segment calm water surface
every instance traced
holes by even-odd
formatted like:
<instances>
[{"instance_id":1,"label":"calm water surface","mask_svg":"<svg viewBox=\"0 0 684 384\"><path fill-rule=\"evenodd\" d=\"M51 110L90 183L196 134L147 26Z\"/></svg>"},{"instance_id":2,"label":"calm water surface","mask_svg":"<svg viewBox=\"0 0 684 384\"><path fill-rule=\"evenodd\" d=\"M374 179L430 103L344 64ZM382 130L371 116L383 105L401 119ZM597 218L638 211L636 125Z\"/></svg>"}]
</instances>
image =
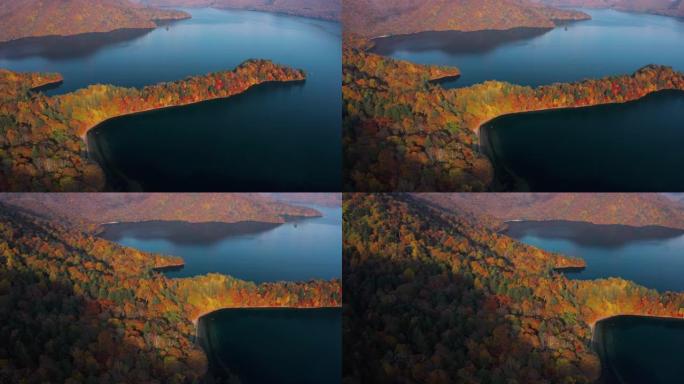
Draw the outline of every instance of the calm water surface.
<instances>
[{"instance_id":1,"label":"calm water surface","mask_svg":"<svg viewBox=\"0 0 684 384\"><path fill-rule=\"evenodd\" d=\"M573 81L610 75L631 73L648 64L670 65L679 70L684 70L684 22L679 19L660 16L618 12L611 10L583 10L592 16L592 20L569 23L552 30L523 28L506 31L487 31L467 33L457 32L431 32L414 35L377 39L374 52L423 64L451 65L461 69L462 77L457 81L444 84L445 87L467 86L489 80L501 80L523 85L537 85Z\"/></svg>"},{"instance_id":2,"label":"calm water surface","mask_svg":"<svg viewBox=\"0 0 684 384\"><path fill-rule=\"evenodd\" d=\"M34 39L0 46L0 67L18 71L47 71L63 73L65 80L61 87L46 92L51 94L68 92L96 83L139 87L164 81L173 81L189 76L230 69L250 58L261 58L305 70L308 77L305 83L257 87L238 97L191 106L116 119L104 124L89 133L89 145L93 157L103 165L113 188L124 190L165 191L247 191L336 191L340 189L341 177L340 117L341 113L341 31L339 23L290 16L248 11L201 9L186 9L194 18L169 24L151 31L121 31L108 34L93 34L69 38Z\"/></svg>"},{"instance_id":3,"label":"calm water surface","mask_svg":"<svg viewBox=\"0 0 684 384\"><path fill-rule=\"evenodd\" d=\"M663 319L629 316L621 316L602 321L597 324L597 347L603 363L603 379L606 384L638 384L645 383L662 384L679 383L684 375L684 356L681 352L681 347L684 343L684 321L672 319Z\"/></svg>"},{"instance_id":4,"label":"calm water surface","mask_svg":"<svg viewBox=\"0 0 684 384\"><path fill-rule=\"evenodd\" d=\"M531 222L509 222L505 234L526 243L546 250L583 258L588 265L583 271L565 273L568 278L581 280L615 277L619 277L633 281L644 286L662 291L684 291L684 231L660 227L634 227L615 225L597 225L586 223L557 221Z\"/></svg>"},{"instance_id":5,"label":"calm water surface","mask_svg":"<svg viewBox=\"0 0 684 384\"><path fill-rule=\"evenodd\" d=\"M341 339L341 309L230 309L212 313L200 319L200 342L208 352L210 359L210 368L213 373L220 375L230 372L238 376L243 384L275 383L298 384L341 383L342 350Z\"/></svg>"},{"instance_id":6,"label":"calm water surface","mask_svg":"<svg viewBox=\"0 0 684 384\"><path fill-rule=\"evenodd\" d=\"M575 109L551 110L502 116L481 127L481 135L484 150L495 164L499 188L505 190L558 191L652 191L656 192L684 190L684 181L679 170L684 166L684 153L681 149L684 138L684 91L662 91L633 102Z\"/></svg>"},{"instance_id":7,"label":"calm water surface","mask_svg":"<svg viewBox=\"0 0 684 384\"><path fill-rule=\"evenodd\" d=\"M170 277L186 277L214 273L227 274L240 279L257 282L276 281L300 281L312 279L332 279L341 277L342 232L341 227L342 214L340 207L326 207L314 206L324 216L319 218L300 219L280 225L257 223L225 224L216 223L206 224L173 223L165 222L127 223L106 225L102 237L140 250L182 257L186 261L183 269L164 272Z\"/></svg>"}]
</instances>

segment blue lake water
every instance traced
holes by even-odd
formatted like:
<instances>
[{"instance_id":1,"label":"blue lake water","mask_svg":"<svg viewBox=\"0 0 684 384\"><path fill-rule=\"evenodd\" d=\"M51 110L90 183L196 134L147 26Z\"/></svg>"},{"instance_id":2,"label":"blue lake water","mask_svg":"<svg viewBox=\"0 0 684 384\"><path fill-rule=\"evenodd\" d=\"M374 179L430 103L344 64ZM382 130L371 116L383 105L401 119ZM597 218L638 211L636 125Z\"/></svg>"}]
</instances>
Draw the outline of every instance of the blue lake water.
<instances>
[{"instance_id":1,"label":"blue lake water","mask_svg":"<svg viewBox=\"0 0 684 384\"><path fill-rule=\"evenodd\" d=\"M304 281L312 279L326 279L341 278L342 232L341 226L342 214L340 207L330 207L312 206L324 215L320 218L298 219L281 225L246 223L230 225L216 223L204 224L171 223L165 222L127 223L106 225L102 237L140 250L182 257L186 261L183 269L164 272L170 277L187 277L212 273L221 273L257 283L271 281Z\"/></svg>"},{"instance_id":2,"label":"blue lake water","mask_svg":"<svg viewBox=\"0 0 684 384\"><path fill-rule=\"evenodd\" d=\"M174 22L151 31L127 31L62 38L33 39L0 45L0 67L18 71L38 71L59 72L64 75L64 85L46 92L50 94L64 93L96 83L138 87L216 71L229 70L250 58L269 59L277 63L306 70L306 83L257 87L237 97L185 107L114 119L90 132L89 139L92 155L105 169L111 188L118 190L167 191L338 191L341 187L341 28L339 23L277 14L238 10L184 9L192 15L192 19Z\"/></svg>"},{"instance_id":3,"label":"blue lake water","mask_svg":"<svg viewBox=\"0 0 684 384\"><path fill-rule=\"evenodd\" d=\"M462 76L459 80L442 84L446 87L466 86L489 80L501 80L523 85L538 85L631 73L648 64L670 65L679 70L684 70L684 20L669 17L604 10L581 9L592 16L592 20L569 23L552 30L523 28L506 31L487 31L467 33L457 32L434 32L377 39L374 52L423 64L451 65L461 69Z\"/></svg>"},{"instance_id":4,"label":"blue lake water","mask_svg":"<svg viewBox=\"0 0 684 384\"><path fill-rule=\"evenodd\" d=\"M546 250L583 258L587 264L586 269L576 272L567 272L566 276L571 279L593 279L613 277L620 277L660 291L684 291L684 231L659 227L632 227L616 225L597 225L586 223L557 221L539 222L509 222L505 234L526 243Z\"/></svg>"}]
</instances>

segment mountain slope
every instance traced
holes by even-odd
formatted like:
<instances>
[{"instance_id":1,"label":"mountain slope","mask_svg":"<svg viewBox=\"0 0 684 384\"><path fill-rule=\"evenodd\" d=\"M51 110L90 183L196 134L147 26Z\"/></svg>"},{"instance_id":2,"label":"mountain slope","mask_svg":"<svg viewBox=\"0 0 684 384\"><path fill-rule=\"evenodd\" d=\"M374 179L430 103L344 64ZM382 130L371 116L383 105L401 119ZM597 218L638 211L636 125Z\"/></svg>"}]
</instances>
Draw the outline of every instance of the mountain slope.
<instances>
[{"instance_id":1,"label":"mountain slope","mask_svg":"<svg viewBox=\"0 0 684 384\"><path fill-rule=\"evenodd\" d=\"M311 208L299 207L276 201L269 197L256 194L185 194L99 193L77 193L19 194L0 194L0 202L23 208L40 215L50 218L58 218L77 223L98 224L109 222L172 221L201 222L225 222L254 221L278 223L284 222L283 216L305 216L312 217L321 215Z\"/></svg>"},{"instance_id":2,"label":"mountain slope","mask_svg":"<svg viewBox=\"0 0 684 384\"><path fill-rule=\"evenodd\" d=\"M51 36L67 36L87 33L106 32L122 29L154 29L159 21L184 19L190 17L187 13L177 11L156 9L144 7L131 3L127 0L13 0L11 5L5 5L0 8L0 42L30 37Z\"/></svg>"},{"instance_id":3,"label":"mountain slope","mask_svg":"<svg viewBox=\"0 0 684 384\"><path fill-rule=\"evenodd\" d=\"M598 319L619 314L647 314L684 317L684 294L661 294L622 279L612 279L585 281L569 280L563 275L553 272L553 268L577 261L521 244L490 229L484 221L480 222L459 210L446 211L434 208L418 195L392 194L346 194L344 204L343 268L345 293L343 336L344 358L344 383L509 383L594 383L600 374L599 358L592 349L592 326Z\"/></svg>"},{"instance_id":4,"label":"mountain slope","mask_svg":"<svg viewBox=\"0 0 684 384\"><path fill-rule=\"evenodd\" d=\"M553 28L558 20L580 20L589 18L585 13L569 10L562 10L544 6L524 0L404 0L397 1L377 0L347 0L344 4L342 16L345 32L372 38L385 35L409 34L427 31L442 31L447 30L470 31L490 29L501 30L522 27Z\"/></svg>"},{"instance_id":5,"label":"mountain slope","mask_svg":"<svg viewBox=\"0 0 684 384\"><path fill-rule=\"evenodd\" d=\"M552 6L577 7L600 8L610 8L622 11L649 13L680 17L684 16L684 3L680 0L535 0L536 2Z\"/></svg>"},{"instance_id":6,"label":"mountain slope","mask_svg":"<svg viewBox=\"0 0 684 384\"><path fill-rule=\"evenodd\" d=\"M449 210L463 210L490 215L501 220L515 220L519 219L536 220L561 220L590 222L596 224L617 224L635 226L650 226L655 225L673 228L684 229L684 205L662 194L598 193L587 194L579 193L488 193L486 194L422 194L419 198L429 201Z\"/></svg>"},{"instance_id":7,"label":"mountain slope","mask_svg":"<svg viewBox=\"0 0 684 384\"><path fill-rule=\"evenodd\" d=\"M150 6L198 7L209 7L231 9L241 9L262 11L280 13L331 20L339 20L342 6L340 0L132 0L138 3Z\"/></svg>"},{"instance_id":8,"label":"mountain slope","mask_svg":"<svg viewBox=\"0 0 684 384\"><path fill-rule=\"evenodd\" d=\"M207 374L207 358L195 341L195 321L199 315L223 308L250 307L339 307L341 295L340 280L257 284L218 274L171 280L152 269L177 265L181 259L142 252L101 239L48 215L40 215L0 202L0 383L86 383L216 383ZM96 206L69 205L65 203L83 203L85 198L63 199L33 194L35 199L45 198L48 207L62 200L64 210L90 210ZM102 211L122 209L126 198L103 202ZM206 209L218 202L209 198L207 207L198 199L191 201L196 209ZM131 209L140 207L141 197L132 197ZM179 203L180 210L189 211L192 207ZM224 203L213 208L227 208Z\"/></svg>"}]
</instances>

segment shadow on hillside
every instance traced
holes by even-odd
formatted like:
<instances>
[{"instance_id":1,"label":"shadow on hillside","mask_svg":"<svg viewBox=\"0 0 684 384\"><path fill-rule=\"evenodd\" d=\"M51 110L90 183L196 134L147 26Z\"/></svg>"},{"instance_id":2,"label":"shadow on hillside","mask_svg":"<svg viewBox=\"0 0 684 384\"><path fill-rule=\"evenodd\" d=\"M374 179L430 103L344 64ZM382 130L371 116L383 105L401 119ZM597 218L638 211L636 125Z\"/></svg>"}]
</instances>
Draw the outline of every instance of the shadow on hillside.
<instances>
[{"instance_id":1,"label":"shadow on hillside","mask_svg":"<svg viewBox=\"0 0 684 384\"><path fill-rule=\"evenodd\" d=\"M124 325L118 319L123 306L112 302L113 308L106 310L95 300L89 299L92 294L78 293L82 288L90 286L87 282L78 288L57 274L34 270L30 267L6 268L7 259L0 258L0 344L0 382L21 382L90 383L113 382L167 382L175 377L193 377L184 372L189 366L165 358L157 351L174 347L173 340L164 339L162 330L156 333L154 324L137 338L124 338ZM204 378L208 383L220 383L220 381Z\"/></svg>"},{"instance_id":2,"label":"shadow on hillside","mask_svg":"<svg viewBox=\"0 0 684 384\"><path fill-rule=\"evenodd\" d=\"M385 257L372 256L362 259L359 254L346 250L343 259L344 275L343 376L344 384L377 383L459 383L463 382L502 383L515 379L519 382L554 382L560 374L559 359L554 357L552 349L533 345L521 335L521 324L510 308L487 301L492 295L475 287L472 275L454 273L442 264L431 261L405 258L391 260ZM408 269L415 274L413 283L403 283ZM546 321L546 326L560 327L559 320Z\"/></svg>"}]
</instances>

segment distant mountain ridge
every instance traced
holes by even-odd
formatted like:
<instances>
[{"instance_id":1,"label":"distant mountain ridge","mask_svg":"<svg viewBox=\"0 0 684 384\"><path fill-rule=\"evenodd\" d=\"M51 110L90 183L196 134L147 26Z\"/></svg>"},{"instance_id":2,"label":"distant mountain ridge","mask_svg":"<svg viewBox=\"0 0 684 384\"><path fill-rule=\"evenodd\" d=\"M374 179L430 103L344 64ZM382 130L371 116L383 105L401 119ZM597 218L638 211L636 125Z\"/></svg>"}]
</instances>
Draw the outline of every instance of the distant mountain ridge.
<instances>
[{"instance_id":1,"label":"distant mountain ridge","mask_svg":"<svg viewBox=\"0 0 684 384\"><path fill-rule=\"evenodd\" d=\"M141 4L149 6L171 7L209 7L231 9L240 9L262 11L286 14L330 20L339 20L342 7L341 0L131 0Z\"/></svg>"},{"instance_id":2,"label":"distant mountain ridge","mask_svg":"<svg viewBox=\"0 0 684 384\"><path fill-rule=\"evenodd\" d=\"M596 224L615 224L635 226L661 226L679 229L684 229L684 203L680 200L675 200L663 194L646 193L642 194L620 193L595 193L591 194L575 193L489 193L485 194L422 194L418 197L448 210L467 211L477 214L489 215L500 220L560 220L589 222Z\"/></svg>"},{"instance_id":3,"label":"distant mountain ridge","mask_svg":"<svg viewBox=\"0 0 684 384\"><path fill-rule=\"evenodd\" d=\"M680 0L534 0L537 2L546 5L554 6L573 7L602 8L610 8L622 11L650 13L678 17L684 17L684 1Z\"/></svg>"},{"instance_id":4,"label":"distant mountain ridge","mask_svg":"<svg viewBox=\"0 0 684 384\"><path fill-rule=\"evenodd\" d=\"M420 32L453 30L462 31L471 31L491 29L502 30L521 27L552 28L560 21L582 20L590 18L587 14L578 11L557 9L526 0L404 0L397 1L376 0L345 0L342 17L345 27L345 32L371 38L389 35L411 34Z\"/></svg>"},{"instance_id":5,"label":"distant mountain ridge","mask_svg":"<svg viewBox=\"0 0 684 384\"><path fill-rule=\"evenodd\" d=\"M157 27L159 22L173 20L186 19L191 16L184 12L150 8L131 3L127 0L12 0L12 2L0 6L0 43L25 38L51 36L68 36L89 33L101 33L124 29L152 29Z\"/></svg>"},{"instance_id":6,"label":"distant mountain ridge","mask_svg":"<svg viewBox=\"0 0 684 384\"><path fill-rule=\"evenodd\" d=\"M199 194L181 193L177 194L157 193L150 194L138 193L65 193L37 194L8 193L0 195L0 202L22 208L50 219L58 219L76 224L95 225L110 222L173 221L198 222L221 222L230 223L244 221L254 221L276 223L284 222L283 216L300 216L315 217L321 215L316 210L280 202L266 196L255 194Z\"/></svg>"}]
</instances>

